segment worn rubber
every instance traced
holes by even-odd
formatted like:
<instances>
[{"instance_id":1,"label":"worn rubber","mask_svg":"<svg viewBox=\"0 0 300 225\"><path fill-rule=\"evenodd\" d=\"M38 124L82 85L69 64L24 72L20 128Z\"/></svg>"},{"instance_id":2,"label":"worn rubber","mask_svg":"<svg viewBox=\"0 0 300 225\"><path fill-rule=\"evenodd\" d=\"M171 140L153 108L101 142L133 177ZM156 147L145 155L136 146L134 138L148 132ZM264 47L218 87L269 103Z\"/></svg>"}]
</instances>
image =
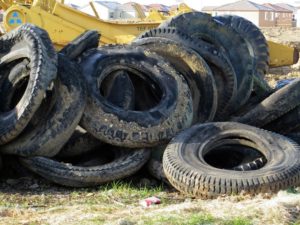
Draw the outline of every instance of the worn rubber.
<instances>
[{"instance_id":1,"label":"worn rubber","mask_svg":"<svg viewBox=\"0 0 300 225\"><path fill-rule=\"evenodd\" d=\"M234 121L255 126L258 127L262 127L267 124L273 121L297 107L300 103L300 79L297 79L292 82L284 87L278 90L265 99L251 110L244 115L240 117L231 119Z\"/></svg>"},{"instance_id":2,"label":"worn rubber","mask_svg":"<svg viewBox=\"0 0 300 225\"><path fill-rule=\"evenodd\" d=\"M242 17L234 15L226 15L222 16L218 16L214 17L214 19L226 25L230 25L235 30L251 45L253 53L255 57L256 61L256 69L258 70L256 75L260 75L263 79L266 73L267 74L269 70L270 56L268 44L266 38L258 27L250 21Z\"/></svg>"},{"instance_id":3,"label":"worn rubber","mask_svg":"<svg viewBox=\"0 0 300 225\"><path fill-rule=\"evenodd\" d=\"M95 50L88 52L81 61L81 65L88 83L88 102L81 122L81 126L98 139L113 145L133 148L152 147L166 142L181 130L190 126L192 122L193 111L191 94L187 85L183 77L179 74L165 61L157 55L138 47L118 47L114 47ZM132 75L138 75L142 74L143 78L150 80L158 85L163 94L162 98L158 105L146 111L123 110L115 107L106 100L98 91L103 80L112 73L121 69L126 71Z\"/></svg>"},{"instance_id":4,"label":"worn rubber","mask_svg":"<svg viewBox=\"0 0 300 225\"><path fill-rule=\"evenodd\" d=\"M95 186L127 177L134 174L136 172L147 162L150 156L150 151L144 149L140 150L122 149L115 148L108 151L114 154L113 160L102 165L94 166L78 166L67 163L60 162L44 157L22 158L20 160L22 164L32 171L38 174L46 179L58 184L71 187L86 187ZM105 147L97 151L100 160L102 156L107 150Z\"/></svg>"},{"instance_id":5,"label":"worn rubber","mask_svg":"<svg viewBox=\"0 0 300 225\"><path fill-rule=\"evenodd\" d=\"M160 55L165 59L169 61L176 71L183 75L187 82L191 91L192 96L193 100L193 106L194 114L193 123L204 122L209 121L213 121L217 109L217 105L218 95L216 85L211 71L209 67L202 57L196 52L181 44L172 40L158 37L154 37L150 38L144 38L136 40L132 45L135 46L140 46L151 51L155 52Z\"/></svg>"},{"instance_id":6,"label":"worn rubber","mask_svg":"<svg viewBox=\"0 0 300 225\"><path fill-rule=\"evenodd\" d=\"M74 60L77 58L86 51L93 48L97 48L99 44L100 39L100 35L101 36L99 32L95 30L88 30L80 35L65 46L60 50L60 53L63 54L69 58L69 59Z\"/></svg>"},{"instance_id":7,"label":"worn rubber","mask_svg":"<svg viewBox=\"0 0 300 225\"><path fill-rule=\"evenodd\" d=\"M100 149L103 145L103 143L88 133L83 133L79 131L75 131L67 142L56 156L56 158L63 159L65 159L81 155L89 152L94 150L99 147Z\"/></svg>"},{"instance_id":8,"label":"worn rubber","mask_svg":"<svg viewBox=\"0 0 300 225\"><path fill-rule=\"evenodd\" d=\"M265 74L267 74L269 69L269 64L270 60L268 43L263 34L257 26L250 21L242 17L230 15L225 15L221 16L217 16L213 19L222 23L226 26L231 26L236 32L240 34L242 38L244 38L247 43L249 51L253 54L255 60L254 73L253 81L255 82L253 87L255 92L259 95L264 95L267 93L272 91L271 87L268 84L266 80L264 80Z\"/></svg>"},{"instance_id":9,"label":"worn rubber","mask_svg":"<svg viewBox=\"0 0 300 225\"><path fill-rule=\"evenodd\" d=\"M46 90L52 81L56 77L57 67L57 60L56 53L52 45L49 46L50 39L47 33L39 28L29 24L25 24L14 30L0 37L0 56L1 60L0 71L4 70L7 64L13 63L13 61L20 59L27 58L30 62L28 66L30 71L28 84L24 94L14 109L7 112L0 112L0 145L7 143L17 137L24 129L42 102ZM0 79L8 79L0 74ZM39 38L41 33L43 33L43 39Z\"/></svg>"},{"instance_id":10,"label":"worn rubber","mask_svg":"<svg viewBox=\"0 0 300 225\"><path fill-rule=\"evenodd\" d=\"M161 147L157 147L153 149L151 149L151 155L150 159L147 164L147 171L155 178L159 181L163 182L166 184L170 185L164 172L163 169L162 159L164 151L166 147L167 146L163 146Z\"/></svg>"},{"instance_id":11,"label":"worn rubber","mask_svg":"<svg viewBox=\"0 0 300 225\"><path fill-rule=\"evenodd\" d=\"M237 75L237 96L235 108L236 109L245 104L247 101L251 93L253 85L253 69L254 61L248 49L246 41L236 32L233 28L225 26L215 21L211 15L205 13L199 12L191 12L176 16L169 20L164 22L160 27L172 27L176 28L182 32L196 39L201 39L211 43L218 48L224 48L228 54L230 60L235 70L235 74Z\"/></svg>"},{"instance_id":12,"label":"worn rubber","mask_svg":"<svg viewBox=\"0 0 300 225\"><path fill-rule=\"evenodd\" d=\"M195 196L205 198L213 198L227 194L227 195L243 193L255 194L260 193L272 193L293 186L299 185L300 179L300 150L298 144L283 136L243 124L237 123L223 122L225 123L209 123L196 125L175 137L170 143L165 151L163 158L163 163L165 174L172 185L181 192ZM255 148L263 154L267 160L266 164L258 170L244 171L224 170L213 167L204 161L204 157L212 148L215 142L221 140L231 138L246 139L255 144Z\"/></svg>"},{"instance_id":13,"label":"worn rubber","mask_svg":"<svg viewBox=\"0 0 300 225\"><path fill-rule=\"evenodd\" d=\"M1 86L0 95L0 103L1 101L0 110L2 112L7 112L13 109L15 105L17 105L18 102L24 93L26 89L29 76L30 76L30 71L28 67L29 61L26 59L21 59L14 62L14 63L9 66L7 64L6 70L1 71L2 74L4 74L5 79L0 79L0 88Z\"/></svg>"},{"instance_id":14,"label":"worn rubber","mask_svg":"<svg viewBox=\"0 0 300 225\"><path fill-rule=\"evenodd\" d=\"M134 109L135 101L135 89L133 84L127 72L122 70L113 73L109 76L103 86L104 86L103 94L104 96L110 103L123 109Z\"/></svg>"},{"instance_id":15,"label":"worn rubber","mask_svg":"<svg viewBox=\"0 0 300 225\"><path fill-rule=\"evenodd\" d=\"M1 152L7 154L14 154L25 157L38 156L48 156L50 157L56 155L68 140L76 128L82 116L85 107L86 99L85 84L77 64L73 63L69 59L62 55L59 55L58 64L58 76L55 82L54 92L51 101L44 107L50 107L48 113L40 117L37 125L26 130L16 139L12 142L1 147Z\"/></svg>"},{"instance_id":16,"label":"worn rubber","mask_svg":"<svg viewBox=\"0 0 300 225\"><path fill-rule=\"evenodd\" d=\"M144 33L137 38L133 43L139 41L140 39L152 37L158 37L173 40L187 47L192 49L198 53L207 63L212 71L217 88L218 96L218 105L215 120L224 120L231 114L232 110L236 104L235 100L236 98L237 86L236 75L233 67L228 57L226 52L222 48L218 48L211 44L205 41L189 37L187 34L183 33L175 28L170 28L159 28L150 30Z\"/></svg>"},{"instance_id":17,"label":"worn rubber","mask_svg":"<svg viewBox=\"0 0 300 225\"><path fill-rule=\"evenodd\" d=\"M300 106L297 106L296 108L283 115L265 126L264 125L264 129L276 132L282 134L287 134L292 132L300 127Z\"/></svg>"}]
</instances>

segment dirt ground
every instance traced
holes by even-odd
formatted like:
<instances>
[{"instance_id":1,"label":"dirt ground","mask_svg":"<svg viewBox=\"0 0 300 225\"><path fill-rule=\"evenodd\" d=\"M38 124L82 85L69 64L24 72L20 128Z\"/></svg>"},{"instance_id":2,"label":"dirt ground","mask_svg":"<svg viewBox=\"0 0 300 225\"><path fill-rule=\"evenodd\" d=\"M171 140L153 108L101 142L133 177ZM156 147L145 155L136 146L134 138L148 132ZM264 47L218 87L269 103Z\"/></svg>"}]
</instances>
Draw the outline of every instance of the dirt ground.
<instances>
[{"instance_id":1,"label":"dirt ground","mask_svg":"<svg viewBox=\"0 0 300 225\"><path fill-rule=\"evenodd\" d=\"M223 197L213 200L201 200L182 195L175 190L147 178L142 178L142 183L132 184L127 180L120 183L89 189L71 189L53 185L42 179L27 177L17 179L7 178L0 178L0 224L26 224L30 225L39 224L112 224L126 225L137 224L209 224L233 224L238 225L247 224L263 224L267 225L286 224L300 225L300 187L286 190L274 195L261 195L253 197L247 195ZM262 29L268 39L294 46L300 49L300 29L284 29ZM294 66L271 69L266 77L273 88L277 81L283 79L300 77L300 63ZM161 199L161 204L146 208L140 205L139 201L152 196L156 196Z\"/></svg>"}]
</instances>

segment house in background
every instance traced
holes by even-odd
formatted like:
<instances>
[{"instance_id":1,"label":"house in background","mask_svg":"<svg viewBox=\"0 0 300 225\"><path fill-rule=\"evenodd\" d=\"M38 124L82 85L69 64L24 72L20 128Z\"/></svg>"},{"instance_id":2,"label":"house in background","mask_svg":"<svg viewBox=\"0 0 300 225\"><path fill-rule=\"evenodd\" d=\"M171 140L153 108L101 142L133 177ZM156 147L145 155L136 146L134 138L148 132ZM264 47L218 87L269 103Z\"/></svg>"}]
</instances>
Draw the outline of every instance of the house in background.
<instances>
[{"instance_id":1,"label":"house in background","mask_svg":"<svg viewBox=\"0 0 300 225\"><path fill-rule=\"evenodd\" d=\"M121 4L117 2L109 1L93 1L95 8L100 18L105 20L114 19L115 17L115 12L116 10ZM93 9L90 4L87 4L79 8L79 10L90 15L95 16L95 14Z\"/></svg>"},{"instance_id":2,"label":"house in background","mask_svg":"<svg viewBox=\"0 0 300 225\"><path fill-rule=\"evenodd\" d=\"M139 16L134 4L136 4L134 2L130 2L123 4L117 7L115 14L115 18L113 19L127 19L138 18Z\"/></svg>"},{"instance_id":3,"label":"house in background","mask_svg":"<svg viewBox=\"0 0 300 225\"><path fill-rule=\"evenodd\" d=\"M293 11L284 8L274 4L268 3L264 4L263 5L272 9L273 10L272 17L273 18L274 16L275 20L275 26L288 27L292 27L293 25Z\"/></svg>"},{"instance_id":4,"label":"house in background","mask_svg":"<svg viewBox=\"0 0 300 225\"><path fill-rule=\"evenodd\" d=\"M205 12L214 16L216 15L213 15L217 13L213 10L218 7L214 6L206 6L204 7L203 7L201 11L204 12Z\"/></svg>"},{"instance_id":5,"label":"house in background","mask_svg":"<svg viewBox=\"0 0 300 225\"><path fill-rule=\"evenodd\" d=\"M149 10L153 9L157 10L157 11L167 15L169 13L170 9L170 7L162 4L149 4L148 7Z\"/></svg>"},{"instance_id":6,"label":"house in background","mask_svg":"<svg viewBox=\"0 0 300 225\"><path fill-rule=\"evenodd\" d=\"M210 13L214 16L225 15L235 15L243 17L250 21L256 25L262 27L270 27L275 26L275 23L274 12L271 8L246 0L242 0L236 2L213 8L212 10L210 7L208 12L205 8L205 12Z\"/></svg>"},{"instance_id":7,"label":"house in background","mask_svg":"<svg viewBox=\"0 0 300 225\"><path fill-rule=\"evenodd\" d=\"M300 7L296 7L292 5L284 3L277 3L279 4L275 4L281 7L289 10L293 12L293 17L294 21L292 22L296 23L297 28L298 27L300 27Z\"/></svg>"}]
</instances>

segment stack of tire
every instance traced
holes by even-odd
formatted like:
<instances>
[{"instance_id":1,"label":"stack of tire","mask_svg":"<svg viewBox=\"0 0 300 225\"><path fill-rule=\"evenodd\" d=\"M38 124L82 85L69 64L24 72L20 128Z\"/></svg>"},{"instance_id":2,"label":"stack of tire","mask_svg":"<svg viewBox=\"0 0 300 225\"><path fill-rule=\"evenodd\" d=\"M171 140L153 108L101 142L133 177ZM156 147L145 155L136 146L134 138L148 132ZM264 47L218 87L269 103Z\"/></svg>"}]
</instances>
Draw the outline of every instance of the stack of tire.
<instances>
[{"instance_id":1,"label":"stack of tire","mask_svg":"<svg viewBox=\"0 0 300 225\"><path fill-rule=\"evenodd\" d=\"M206 198L227 194L273 192L300 184L300 152L297 143L284 136L260 129L264 128L291 136L297 141L298 109L300 104L299 79L278 90L271 89L263 77L268 72L269 55L266 40L257 27L244 19L234 16L216 17L196 12L180 15L141 35L129 45L98 46L100 35L95 31L87 31L56 54L46 32L28 23L0 38L0 152L3 156L14 155L23 166L54 183L74 187L94 186L133 175L145 165L153 176L170 184L182 192Z\"/></svg>"}]
</instances>

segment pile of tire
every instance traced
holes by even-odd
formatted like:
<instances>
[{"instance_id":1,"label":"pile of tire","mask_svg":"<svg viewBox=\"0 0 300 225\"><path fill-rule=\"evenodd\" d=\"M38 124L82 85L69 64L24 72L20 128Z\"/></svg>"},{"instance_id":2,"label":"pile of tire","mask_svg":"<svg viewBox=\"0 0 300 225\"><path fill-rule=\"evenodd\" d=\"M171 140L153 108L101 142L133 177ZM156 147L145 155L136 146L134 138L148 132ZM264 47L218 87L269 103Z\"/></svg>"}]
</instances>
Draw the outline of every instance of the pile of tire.
<instances>
[{"instance_id":1,"label":"pile of tire","mask_svg":"<svg viewBox=\"0 0 300 225\"><path fill-rule=\"evenodd\" d=\"M300 93L300 80L296 80L278 90L270 88L264 78L268 70L269 56L267 42L257 27L243 18L234 16L212 17L207 14L193 12L180 15L139 36L129 45L98 46L100 35L97 31L87 31L56 53L46 31L27 23L0 38L0 153L6 166L20 170L27 169L57 184L74 187L85 187L98 185L131 176L145 167L154 177L171 185L180 191L198 197L209 198L227 194L274 192L300 184L300 153L298 144ZM6 159L13 156L13 160Z\"/></svg>"}]
</instances>

